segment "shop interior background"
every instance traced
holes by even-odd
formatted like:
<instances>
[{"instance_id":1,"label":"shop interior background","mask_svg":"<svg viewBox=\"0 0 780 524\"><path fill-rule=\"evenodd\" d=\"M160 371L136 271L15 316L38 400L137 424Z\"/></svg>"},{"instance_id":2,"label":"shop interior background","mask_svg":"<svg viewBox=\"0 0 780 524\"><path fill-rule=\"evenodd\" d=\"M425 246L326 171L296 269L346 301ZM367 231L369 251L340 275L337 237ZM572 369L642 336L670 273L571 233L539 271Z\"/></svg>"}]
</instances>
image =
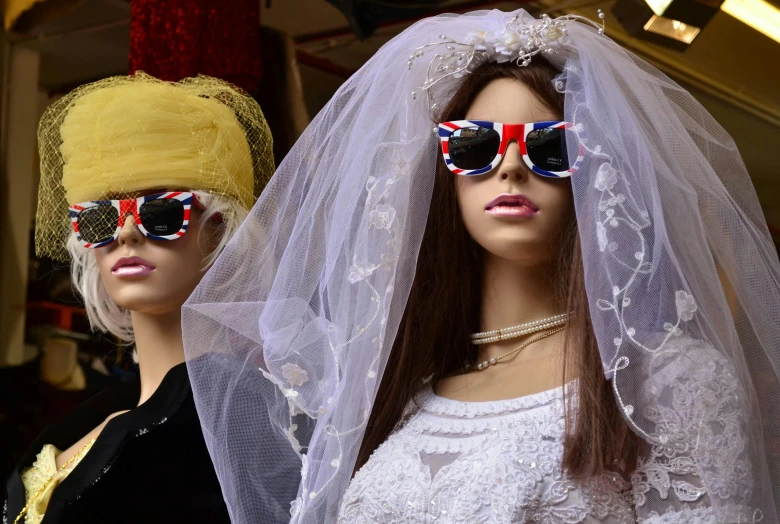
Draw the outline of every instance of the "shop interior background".
<instances>
[{"instance_id":1,"label":"shop interior background","mask_svg":"<svg viewBox=\"0 0 780 524\"><path fill-rule=\"evenodd\" d=\"M77 86L113 75L127 74L132 46L146 46L144 39L132 41L131 29L135 6L128 0L5 0L5 30L0 38L0 373L0 478L5 478L24 449L46 425L104 387L135 375L128 349L108 337L91 333L77 298L72 292L67 265L36 257L33 242L39 173L36 134L37 121L48 105ZM483 8L509 10L524 8L535 14L577 13L595 19L599 8L606 12L607 34L666 73L693 94L734 138L750 173L776 245L780 244L780 51L780 0L726 0L733 3L762 2L763 19L776 19L775 33L767 35L729 14L719 0L706 6L692 0L675 0L665 9L706 22L692 42L681 44L642 30L655 5L638 0L580 1L368 0L261 0L248 11L260 27L260 50L213 49L214 54L246 52L260 57L259 86L252 91L266 113L274 135L277 165L306 125L345 80L363 64L380 46L419 18L445 12L466 12ZM161 4L179 4L210 11L219 17L228 0L157 0ZM216 38L205 24L192 28L192 38ZM674 20L670 30L690 34L690 25ZM178 60L175 49L165 58Z\"/></svg>"}]
</instances>

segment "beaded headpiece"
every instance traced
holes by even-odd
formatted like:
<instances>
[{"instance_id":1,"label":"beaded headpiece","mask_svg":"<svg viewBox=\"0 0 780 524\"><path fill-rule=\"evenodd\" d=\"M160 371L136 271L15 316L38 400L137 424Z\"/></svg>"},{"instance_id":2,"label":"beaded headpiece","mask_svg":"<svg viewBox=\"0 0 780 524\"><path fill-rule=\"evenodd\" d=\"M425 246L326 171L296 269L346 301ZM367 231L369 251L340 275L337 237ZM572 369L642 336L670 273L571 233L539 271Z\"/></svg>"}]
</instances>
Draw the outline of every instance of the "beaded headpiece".
<instances>
[{"instance_id":1,"label":"beaded headpiece","mask_svg":"<svg viewBox=\"0 0 780 524\"><path fill-rule=\"evenodd\" d=\"M604 13L598 9L599 24L583 16L569 14L554 18L544 15L537 19L524 20L519 15L515 16L500 29L492 33L485 31L471 31L462 42L443 34L439 35L439 40L417 47L407 61L408 70L412 68L416 60L431 50L445 46L445 52L435 54L428 65L425 83L411 93L415 99L419 91L426 92L430 113L434 116L440 106L433 100L432 88L443 80L452 77L458 78L467 75L476 67L486 61L494 61L498 63L513 62L522 67L529 65L532 57L542 53L551 58L566 51L566 47L570 40L567 31L567 25L577 20L595 28L602 35L604 31ZM565 86L561 85L555 87L561 92Z\"/></svg>"}]
</instances>

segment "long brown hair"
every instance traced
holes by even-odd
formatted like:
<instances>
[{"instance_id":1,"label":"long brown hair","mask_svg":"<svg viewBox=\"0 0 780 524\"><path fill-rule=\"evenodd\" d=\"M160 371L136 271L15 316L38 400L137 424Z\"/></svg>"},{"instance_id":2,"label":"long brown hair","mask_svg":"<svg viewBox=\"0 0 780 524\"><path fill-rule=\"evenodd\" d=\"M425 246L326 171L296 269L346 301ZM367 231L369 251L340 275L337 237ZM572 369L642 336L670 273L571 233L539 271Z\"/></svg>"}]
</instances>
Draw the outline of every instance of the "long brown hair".
<instances>
[{"instance_id":1,"label":"long brown hair","mask_svg":"<svg viewBox=\"0 0 780 524\"><path fill-rule=\"evenodd\" d=\"M470 344L469 334L479 330L481 306L482 249L468 234L462 220L452 173L447 169L439 155L431 205L417 262L415 277L402 321L384 372L358 457L355 471L364 465L373 451L386 440L401 420L405 407L430 376L435 381L461 370L464 362L476 360L476 347ZM572 315L565 331L563 380L578 377L576 406L566 403L566 433L564 444L563 466L571 477L580 477L598 474L607 469L629 472L635 463L638 441L620 414L609 384L605 377L589 313L577 224L572 207L557 240L560 247L553 284L560 301ZM475 97L487 84L496 79L509 78L521 81L548 107L563 118L564 97L553 88L553 79L558 72L546 61L537 56L528 67L488 62L476 68L464 81L440 115L440 121L462 120Z\"/></svg>"}]
</instances>

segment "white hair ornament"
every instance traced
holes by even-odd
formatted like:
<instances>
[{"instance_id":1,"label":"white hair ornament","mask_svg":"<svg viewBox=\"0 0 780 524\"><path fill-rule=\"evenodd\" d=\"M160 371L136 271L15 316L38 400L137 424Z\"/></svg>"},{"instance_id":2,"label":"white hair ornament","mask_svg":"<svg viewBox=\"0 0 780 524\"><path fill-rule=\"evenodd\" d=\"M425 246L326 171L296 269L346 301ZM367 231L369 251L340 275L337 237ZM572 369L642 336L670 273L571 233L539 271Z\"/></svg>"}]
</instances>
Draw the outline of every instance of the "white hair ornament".
<instances>
[{"instance_id":1,"label":"white hair ornament","mask_svg":"<svg viewBox=\"0 0 780 524\"><path fill-rule=\"evenodd\" d=\"M583 16L567 14L554 18L544 14L538 19L527 20L519 15L514 16L500 29L492 32L484 30L470 31L462 41L451 38L445 34L439 35L438 40L418 47L408 59L407 68L411 70L417 60L423 57L430 51L437 51L442 47L446 48L444 52L437 52L426 67L427 75L424 83L412 92L412 98L416 99L419 90L426 93L431 115L435 116L441 106L433 100L432 89L437 83L451 77L460 78L466 75L485 61L491 61L499 63L512 62L521 67L527 66L535 55L542 54L553 63L565 62L565 56L570 40L566 26L575 20L591 26L600 34L604 33L604 14L599 8L598 13L601 25ZM555 87L561 92L565 86L559 79Z\"/></svg>"}]
</instances>

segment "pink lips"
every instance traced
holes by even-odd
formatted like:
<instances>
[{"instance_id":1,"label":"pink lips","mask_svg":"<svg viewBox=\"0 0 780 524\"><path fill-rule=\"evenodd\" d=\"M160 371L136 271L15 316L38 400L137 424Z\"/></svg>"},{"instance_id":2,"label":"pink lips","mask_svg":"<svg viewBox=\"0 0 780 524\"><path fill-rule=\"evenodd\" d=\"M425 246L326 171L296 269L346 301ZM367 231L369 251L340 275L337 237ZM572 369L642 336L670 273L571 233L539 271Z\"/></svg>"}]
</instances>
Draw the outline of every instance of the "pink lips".
<instances>
[{"instance_id":1,"label":"pink lips","mask_svg":"<svg viewBox=\"0 0 780 524\"><path fill-rule=\"evenodd\" d=\"M487 212L497 216L516 217L530 217L536 215L540 209L527 197L521 194L500 194L484 207Z\"/></svg>"},{"instance_id":2,"label":"pink lips","mask_svg":"<svg viewBox=\"0 0 780 524\"><path fill-rule=\"evenodd\" d=\"M155 267L141 257L137 257L123 257L118 260L112 268L112 274L120 277L139 276L147 275L151 273L155 270Z\"/></svg>"}]
</instances>

